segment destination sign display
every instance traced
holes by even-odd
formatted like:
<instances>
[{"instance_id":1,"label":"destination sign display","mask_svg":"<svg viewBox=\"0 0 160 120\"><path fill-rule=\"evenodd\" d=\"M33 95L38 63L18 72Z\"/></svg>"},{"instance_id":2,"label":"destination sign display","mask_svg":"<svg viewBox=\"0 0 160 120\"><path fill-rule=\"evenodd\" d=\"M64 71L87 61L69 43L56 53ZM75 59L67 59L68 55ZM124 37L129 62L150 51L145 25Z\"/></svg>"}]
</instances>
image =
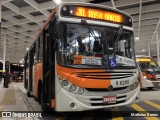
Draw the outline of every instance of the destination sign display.
<instances>
[{"instance_id":1,"label":"destination sign display","mask_svg":"<svg viewBox=\"0 0 160 120\"><path fill-rule=\"evenodd\" d=\"M110 22L124 25L129 26L131 27L132 25L132 21L130 17L119 12L115 11L111 9L97 8L98 7L85 6L69 5L64 5L66 6L62 6L61 12L61 16L66 17L77 17L81 18L92 19L102 21Z\"/></svg>"},{"instance_id":2,"label":"destination sign display","mask_svg":"<svg viewBox=\"0 0 160 120\"><path fill-rule=\"evenodd\" d=\"M150 62L152 60L149 58L137 58L136 61L139 62Z\"/></svg>"}]
</instances>

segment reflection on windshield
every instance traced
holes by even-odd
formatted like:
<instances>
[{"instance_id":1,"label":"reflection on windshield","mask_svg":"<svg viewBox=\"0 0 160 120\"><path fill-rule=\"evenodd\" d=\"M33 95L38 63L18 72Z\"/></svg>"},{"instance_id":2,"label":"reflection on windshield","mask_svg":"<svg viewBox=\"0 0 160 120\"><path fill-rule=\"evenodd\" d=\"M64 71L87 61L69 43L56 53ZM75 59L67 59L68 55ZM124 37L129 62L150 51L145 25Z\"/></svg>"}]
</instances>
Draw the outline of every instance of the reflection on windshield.
<instances>
[{"instance_id":1,"label":"reflection on windshield","mask_svg":"<svg viewBox=\"0 0 160 120\"><path fill-rule=\"evenodd\" d=\"M59 47L58 60L60 64L68 66L77 65L88 65L94 67L92 66L107 67L116 67L126 66L134 67L135 65L134 52L134 43L133 36L132 32L127 31L125 30L124 29L120 36L119 33L119 29L109 28L108 27L90 26L90 27L94 33L97 39L90 33L86 26L79 24L67 24L65 23L61 24L62 37L60 42L59 43ZM119 35L119 39L117 41L117 35Z\"/></svg>"}]
</instances>

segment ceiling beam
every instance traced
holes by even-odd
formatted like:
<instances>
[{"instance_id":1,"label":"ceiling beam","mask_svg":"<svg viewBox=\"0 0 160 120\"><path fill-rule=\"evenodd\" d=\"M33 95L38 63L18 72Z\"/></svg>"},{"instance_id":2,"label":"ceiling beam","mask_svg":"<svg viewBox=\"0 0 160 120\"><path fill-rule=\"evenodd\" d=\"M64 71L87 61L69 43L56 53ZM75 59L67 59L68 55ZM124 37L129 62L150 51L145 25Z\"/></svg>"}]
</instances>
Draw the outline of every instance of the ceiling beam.
<instances>
[{"instance_id":1,"label":"ceiling beam","mask_svg":"<svg viewBox=\"0 0 160 120\"><path fill-rule=\"evenodd\" d=\"M38 11L39 11L45 15L47 18L50 14L50 12L47 12L49 11L39 9L39 7L38 3L32 0L24 0L24 1L34 8Z\"/></svg>"},{"instance_id":2,"label":"ceiling beam","mask_svg":"<svg viewBox=\"0 0 160 120\"><path fill-rule=\"evenodd\" d=\"M142 13L148 13L158 11L160 11L160 6L159 8L160 4L160 3L156 3L158 4L147 5L142 7ZM133 14L138 14L139 12L139 7L133 7L135 8L124 9L123 11L127 13L132 15Z\"/></svg>"},{"instance_id":3,"label":"ceiling beam","mask_svg":"<svg viewBox=\"0 0 160 120\"><path fill-rule=\"evenodd\" d=\"M141 26L141 31L146 30L155 29L156 28L156 24L151 25ZM138 31L138 27L134 27L134 31Z\"/></svg>"},{"instance_id":4,"label":"ceiling beam","mask_svg":"<svg viewBox=\"0 0 160 120\"><path fill-rule=\"evenodd\" d=\"M157 23L159 21L156 17L156 19L152 19L146 20L142 21L144 20L141 21L141 26L150 25ZM138 27L138 22L136 21L137 22L133 22L133 27Z\"/></svg>"},{"instance_id":5,"label":"ceiling beam","mask_svg":"<svg viewBox=\"0 0 160 120\"><path fill-rule=\"evenodd\" d=\"M12 1L14 0L1 0L0 3L3 4L3 3Z\"/></svg>"},{"instance_id":6,"label":"ceiling beam","mask_svg":"<svg viewBox=\"0 0 160 120\"><path fill-rule=\"evenodd\" d=\"M118 8L125 6L137 4L139 4L140 1L138 0L117 0L115 1L114 2L115 6ZM107 2L100 3L103 5L106 5L112 7L112 3L109 1ZM145 2L154 1L156 0L143 0L143 4Z\"/></svg>"},{"instance_id":7,"label":"ceiling beam","mask_svg":"<svg viewBox=\"0 0 160 120\"><path fill-rule=\"evenodd\" d=\"M149 47L151 43L154 38L155 35L157 31L160 24L160 17L156 27L153 35L148 45Z\"/></svg>"},{"instance_id":8,"label":"ceiling beam","mask_svg":"<svg viewBox=\"0 0 160 120\"><path fill-rule=\"evenodd\" d=\"M142 20L146 20L150 19L159 18L160 14L160 11L155 12L142 14L141 19ZM139 21L139 16L137 15L133 16L132 17L134 22L137 21Z\"/></svg>"}]
</instances>

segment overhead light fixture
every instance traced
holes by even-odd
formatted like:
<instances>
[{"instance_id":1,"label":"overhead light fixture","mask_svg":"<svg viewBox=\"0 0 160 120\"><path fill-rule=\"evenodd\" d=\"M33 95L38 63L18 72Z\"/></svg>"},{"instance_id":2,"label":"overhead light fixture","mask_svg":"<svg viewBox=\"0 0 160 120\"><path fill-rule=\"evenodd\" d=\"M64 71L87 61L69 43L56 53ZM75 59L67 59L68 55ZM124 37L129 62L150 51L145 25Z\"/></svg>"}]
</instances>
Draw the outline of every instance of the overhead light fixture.
<instances>
[{"instance_id":1,"label":"overhead light fixture","mask_svg":"<svg viewBox=\"0 0 160 120\"><path fill-rule=\"evenodd\" d=\"M60 4L61 2L61 0L53 0L56 4Z\"/></svg>"},{"instance_id":2,"label":"overhead light fixture","mask_svg":"<svg viewBox=\"0 0 160 120\"><path fill-rule=\"evenodd\" d=\"M135 37L135 40L139 40L139 37Z\"/></svg>"},{"instance_id":3,"label":"overhead light fixture","mask_svg":"<svg viewBox=\"0 0 160 120\"><path fill-rule=\"evenodd\" d=\"M143 49L142 51L145 52L143 51L147 51Z\"/></svg>"},{"instance_id":4,"label":"overhead light fixture","mask_svg":"<svg viewBox=\"0 0 160 120\"><path fill-rule=\"evenodd\" d=\"M26 48L27 52L29 49L30 48Z\"/></svg>"},{"instance_id":5,"label":"overhead light fixture","mask_svg":"<svg viewBox=\"0 0 160 120\"><path fill-rule=\"evenodd\" d=\"M22 61L19 62L22 63Z\"/></svg>"}]
</instances>

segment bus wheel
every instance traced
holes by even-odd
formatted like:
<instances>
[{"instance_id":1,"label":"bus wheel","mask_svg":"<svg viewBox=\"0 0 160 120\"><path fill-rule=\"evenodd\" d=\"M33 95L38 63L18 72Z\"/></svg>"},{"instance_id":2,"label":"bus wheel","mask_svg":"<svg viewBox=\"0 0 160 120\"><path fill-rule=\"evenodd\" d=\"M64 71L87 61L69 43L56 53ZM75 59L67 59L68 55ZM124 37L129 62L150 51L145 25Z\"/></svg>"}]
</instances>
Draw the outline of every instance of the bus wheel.
<instances>
[{"instance_id":1,"label":"bus wheel","mask_svg":"<svg viewBox=\"0 0 160 120\"><path fill-rule=\"evenodd\" d=\"M30 92L27 91L27 97L32 97L32 94L31 96Z\"/></svg>"},{"instance_id":2,"label":"bus wheel","mask_svg":"<svg viewBox=\"0 0 160 120\"><path fill-rule=\"evenodd\" d=\"M155 87L146 87L150 90L151 90Z\"/></svg>"},{"instance_id":3,"label":"bus wheel","mask_svg":"<svg viewBox=\"0 0 160 120\"><path fill-rule=\"evenodd\" d=\"M44 113L48 113L49 111L49 106L48 106L46 102L45 104L45 102L42 89L41 88L40 101L42 110Z\"/></svg>"}]
</instances>

